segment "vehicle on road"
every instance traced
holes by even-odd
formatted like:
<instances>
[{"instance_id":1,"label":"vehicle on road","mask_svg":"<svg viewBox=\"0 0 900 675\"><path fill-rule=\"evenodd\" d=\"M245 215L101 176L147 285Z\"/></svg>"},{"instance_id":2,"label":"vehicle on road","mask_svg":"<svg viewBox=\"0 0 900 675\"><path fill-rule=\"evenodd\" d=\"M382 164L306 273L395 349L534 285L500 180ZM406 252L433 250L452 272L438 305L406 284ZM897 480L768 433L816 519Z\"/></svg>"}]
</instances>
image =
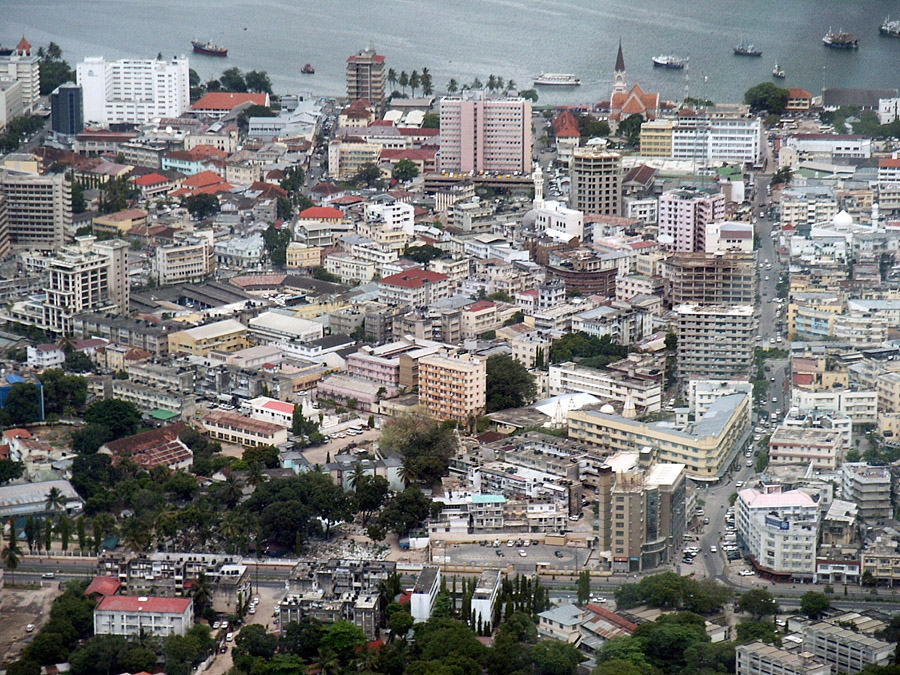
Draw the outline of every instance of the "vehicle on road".
<instances>
[{"instance_id":1,"label":"vehicle on road","mask_svg":"<svg viewBox=\"0 0 900 675\"><path fill-rule=\"evenodd\" d=\"M717 548L715 545L711 545L709 551L710 549L710 553L718 553Z\"/></svg>"},{"instance_id":2,"label":"vehicle on road","mask_svg":"<svg viewBox=\"0 0 900 675\"><path fill-rule=\"evenodd\" d=\"M498 558L499 557L505 557L505 553L501 550L496 550L495 552Z\"/></svg>"},{"instance_id":3,"label":"vehicle on road","mask_svg":"<svg viewBox=\"0 0 900 675\"><path fill-rule=\"evenodd\" d=\"M518 553L520 557L527 557L527 552L523 549L519 549Z\"/></svg>"},{"instance_id":4,"label":"vehicle on road","mask_svg":"<svg viewBox=\"0 0 900 675\"><path fill-rule=\"evenodd\" d=\"M564 556L563 552L558 550L554 552L555 557L558 558L563 558Z\"/></svg>"},{"instance_id":5,"label":"vehicle on road","mask_svg":"<svg viewBox=\"0 0 900 675\"><path fill-rule=\"evenodd\" d=\"M41 575L41 577L47 579L51 579L55 578L55 573L53 572L46 572Z\"/></svg>"},{"instance_id":6,"label":"vehicle on road","mask_svg":"<svg viewBox=\"0 0 900 675\"><path fill-rule=\"evenodd\" d=\"M744 570L740 570L738 574L743 577L750 576L755 576L755 572L751 570L746 569Z\"/></svg>"},{"instance_id":7,"label":"vehicle on road","mask_svg":"<svg viewBox=\"0 0 900 675\"><path fill-rule=\"evenodd\" d=\"M225 639L226 642L232 642L234 637L234 636L233 632L230 632L226 634Z\"/></svg>"},{"instance_id":8,"label":"vehicle on road","mask_svg":"<svg viewBox=\"0 0 900 675\"><path fill-rule=\"evenodd\" d=\"M33 624L27 624L25 628L25 632L29 633L33 632L35 629L35 625Z\"/></svg>"}]
</instances>

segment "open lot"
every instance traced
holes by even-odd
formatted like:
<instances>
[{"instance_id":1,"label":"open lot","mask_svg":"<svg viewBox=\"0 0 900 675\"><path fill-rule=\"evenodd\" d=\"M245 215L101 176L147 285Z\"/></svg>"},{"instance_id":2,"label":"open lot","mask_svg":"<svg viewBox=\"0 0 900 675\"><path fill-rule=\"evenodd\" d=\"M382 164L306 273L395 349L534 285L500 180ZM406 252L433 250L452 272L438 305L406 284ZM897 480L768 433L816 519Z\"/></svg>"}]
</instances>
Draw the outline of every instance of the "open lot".
<instances>
[{"instance_id":1,"label":"open lot","mask_svg":"<svg viewBox=\"0 0 900 675\"><path fill-rule=\"evenodd\" d=\"M502 539L501 547L497 548L475 544L451 544L445 549L449 565L480 564L497 566L506 565L514 565L517 570L534 572L538 563L542 563L553 569L580 570L585 563L590 552L590 549L546 545L542 544L525 547L507 546L507 539ZM519 549L526 551L526 557L519 556ZM562 557L556 556L558 550ZM496 554L502 552L502 557Z\"/></svg>"},{"instance_id":2,"label":"open lot","mask_svg":"<svg viewBox=\"0 0 900 675\"><path fill-rule=\"evenodd\" d=\"M61 592L58 588L58 583L45 583L45 587L39 589L29 590L7 587L3 589L2 607L0 607L0 661L11 660L20 653L49 617L49 611L53 601ZM28 634L25 629L28 624L35 624L35 630ZM10 575L7 571L6 580L10 581Z\"/></svg>"}]
</instances>

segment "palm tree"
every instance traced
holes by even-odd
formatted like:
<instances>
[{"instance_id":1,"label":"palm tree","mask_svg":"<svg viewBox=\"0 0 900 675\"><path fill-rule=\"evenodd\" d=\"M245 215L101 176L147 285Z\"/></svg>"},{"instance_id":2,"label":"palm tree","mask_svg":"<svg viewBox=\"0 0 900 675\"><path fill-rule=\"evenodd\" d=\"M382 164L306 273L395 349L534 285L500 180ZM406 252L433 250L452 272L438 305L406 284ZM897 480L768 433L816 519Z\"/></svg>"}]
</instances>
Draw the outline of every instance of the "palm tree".
<instances>
[{"instance_id":1,"label":"palm tree","mask_svg":"<svg viewBox=\"0 0 900 675\"><path fill-rule=\"evenodd\" d=\"M45 522L44 533L44 548L48 555L51 553L52 544L53 536L53 525L52 521L48 518Z\"/></svg>"},{"instance_id":2,"label":"palm tree","mask_svg":"<svg viewBox=\"0 0 900 675\"><path fill-rule=\"evenodd\" d=\"M136 552L144 551L150 545L150 540L149 527L136 516L131 516L123 522L122 527L123 542L127 547Z\"/></svg>"},{"instance_id":3,"label":"palm tree","mask_svg":"<svg viewBox=\"0 0 900 675\"><path fill-rule=\"evenodd\" d=\"M39 541L39 530L33 514L28 517L26 521L24 530L25 532L27 544L30 552L33 552L36 539Z\"/></svg>"},{"instance_id":4,"label":"palm tree","mask_svg":"<svg viewBox=\"0 0 900 675\"><path fill-rule=\"evenodd\" d=\"M247 473L247 479L249 483L255 486L262 482L265 482L265 476L263 472L262 464L259 462L254 462L249 465Z\"/></svg>"},{"instance_id":5,"label":"palm tree","mask_svg":"<svg viewBox=\"0 0 900 675\"><path fill-rule=\"evenodd\" d=\"M486 85L489 91L493 92L497 87L497 79L494 74L490 74Z\"/></svg>"},{"instance_id":6,"label":"palm tree","mask_svg":"<svg viewBox=\"0 0 900 675\"><path fill-rule=\"evenodd\" d=\"M416 89L420 86L421 80L419 74L416 70L413 70L409 77L409 85L411 89L412 95L414 98Z\"/></svg>"},{"instance_id":7,"label":"palm tree","mask_svg":"<svg viewBox=\"0 0 900 675\"><path fill-rule=\"evenodd\" d=\"M9 523L10 527L9 540L7 545L2 552L2 556L6 569L10 571L14 582L14 572L21 560L21 553L17 536L14 520L10 519Z\"/></svg>"},{"instance_id":8,"label":"palm tree","mask_svg":"<svg viewBox=\"0 0 900 675\"><path fill-rule=\"evenodd\" d=\"M508 79L506 83L506 90L508 91L517 89L515 82L511 79Z\"/></svg>"},{"instance_id":9,"label":"palm tree","mask_svg":"<svg viewBox=\"0 0 900 675\"><path fill-rule=\"evenodd\" d=\"M320 650L316 663L321 672L322 675L340 675L342 669L340 660L336 653L330 650Z\"/></svg>"},{"instance_id":10,"label":"palm tree","mask_svg":"<svg viewBox=\"0 0 900 675\"><path fill-rule=\"evenodd\" d=\"M192 590L192 596L194 607L194 612L195 616L202 617L209 606L212 598L212 591L204 573L201 572L197 578L194 586Z\"/></svg>"},{"instance_id":11,"label":"palm tree","mask_svg":"<svg viewBox=\"0 0 900 675\"><path fill-rule=\"evenodd\" d=\"M418 472L411 468L409 464L403 464L400 469L399 476L403 481L405 486L408 486L418 480Z\"/></svg>"},{"instance_id":12,"label":"palm tree","mask_svg":"<svg viewBox=\"0 0 900 675\"><path fill-rule=\"evenodd\" d=\"M459 89L459 84L455 78L451 78L448 83L447 88L448 93L456 93Z\"/></svg>"},{"instance_id":13,"label":"palm tree","mask_svg":"<svg viewBox=\"0 0 900 675\"><path fill-rule=\"evenodd\" d=\"M405 94L405 90L409 82L409 76L405 71L401 71L398 79L398 83L401 87L403 93Z\"/></svg>"},{"instance_id":14,"label":"palm tree","mask_svg":"<svg viewBox=\"0 0 900 675\"><path fill-rule=\"evenodd\" d=\"M389 68L387 75L387 80L391 86L394 92L397 82L397 74L394 68Z\"/></svg>"},{"instance_id":15,"label":"palm tree","mask_svg":"<svg viewBox=\"0 0 900 675\"><path fill-rule=\"evenodd\" d=\"M497 90L503 90L504 88L504 78L500 76L498 76L496 80L496 86Z\"/></svg>"},{"instance_id":16,"label":"palm tree","mask_svg":"<svg viewBox=\"0 0 900 675\"><path fill-rule=\"evenodd\" d=\"M350 486L355 490L361 483L366 474L360 462L357 462L354 467L353 473L351 475L349 481Z\"/></svg>"},{"instance_id":17,"label":"palm tree","mask_svg":"<svg viewBox=\"0 0 900 675\"><path fill-rule=\"evenodd\" d=\"M66 498L58 487L53 486L49 491L46 498L45 507L46 511L56 511L60 510L65 506Z\"/></svg>"},{"instance_id":18,"label":"palm tree","mask_svg":"<svg viewBox=\"0 0 900 675\"><path fill-rule=\"evenodd\" d=\"M234 477L230 475L221 485L219 496L228 506L233 507L239 502L242 496L242 490L240 485Z\"/></svg>"},{"instance_id":19,"label":"palm tree","mask_svg":"<svg viewBox=\"0 0 900 675\"><path fill-rule=\"evenodd\" d=\"M483 84L480 79L476 77L471 86L471 88L476 89L483 89Z\"/></svg>"},{"instance_id":20,"label":"palm tree","mask_svg":"<svg viewBox=\"0 0 900 675\"><path fill-rule=\"evenodd\" d=\"M432 84L431 76L429 75L426 82L424 75L422 82L422 93L426 96L430 96L434 91L433 82Z\"/></svg>"},{"instance_id":21,"label":"palm tree","mask_svg":"<svg viewBox=\"0 0 900 675\"><path fill-rule=\"evenodd\" d=\"M157 541L170 539L177 534L177 520L178 514L176 510L167 505L164 506L155 514L153 526Z\"/></svg>"}]
</instances>

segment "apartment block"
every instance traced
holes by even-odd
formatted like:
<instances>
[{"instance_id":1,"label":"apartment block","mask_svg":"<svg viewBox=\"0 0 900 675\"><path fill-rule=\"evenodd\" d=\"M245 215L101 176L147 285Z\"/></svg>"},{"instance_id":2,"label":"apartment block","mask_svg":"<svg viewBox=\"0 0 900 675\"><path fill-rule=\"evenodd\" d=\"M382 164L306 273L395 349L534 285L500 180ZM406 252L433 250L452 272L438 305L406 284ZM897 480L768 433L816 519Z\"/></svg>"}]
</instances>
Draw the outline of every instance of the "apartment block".
<instances>
[{"instance_id":1,"label":"apartment block","mask_svg":"<svg viewBox=\"0 0 900 675\"><path fill-rule=\"evenodd\" d=\"M441 171L463 173L476 172L528 173L532 162L532 105L530 101L520 98L490 98L482 91L468 90L458 97L444 97L440 103L440 138L439 167Z\"/></svg>"},{"instance_id":2,"label":"apartment block","mask_svg":"<svg viewBox=\"0 0 900 675\"><path fill-rule=\"evenodd\" d=\"M322 257L322 249L317 246L310 246L297 242L291 242L288 246L286 252L286 267L289 269L307 269L320 266Z\"/></svg>"},{"instance_id":3,"label":"apartment block","mask_svg":"<svg viewBox=\"0 0 900 675\"><path fill-rule=\"evenodd\" d=\"M662 386L658 381L631 378L619 372L583 367L571 362L550 366L548 376L549 395L554 396L566 393L579 392L592 394L604 401L612 401L624 404L629 401L636 412L641 415L661 410Z\"/></svg>"},{"instance_id":4,"label":"apartment block","mask_svg":"<svg viewBox=\"0 0 900 675\"><path fill-rule=\"evenodd\" d=\"M706 224L721 222L725 217L725 194L693 188L680 188L665 193L659 197L658 218L658 241L667 249L679 252L706 252Z\"/></svg>"},{"instance_id":5,"label":"apartment block","mask_svg":"<svg viewBox=\"0 0 900 675\"><path fill-rule=\"evenodd\" d=\"M200 282L209 277L215 271L215 259L213 247L209 237L202 236L187 239L171 244L157 247L154 260L154 272L159 286L174 284Z\"/></svg>"},{"instance_id":6,"label":"apartment block","mask_svg":"<svg viewBox=\"0 0 900 675\"><path fill-rule=\"evenodd\" d=\"M668 299L672 306L687 304L718 305L749 305L754 303L757 286L757 271L756 254L752 252L726 252L710 254L702 252L677 252L660 264L662 277L668 282Z\"/></svg>"},{"instance_id":7,"label":"apartment block","mask_svg":"<svg viewBox=\"0 0 900 675\"><path fill-rule=\"evenodd\" d=\"M432 415L441 420L453 420L465 424L484 413L486 397L486 362L476 357L468 356L434 355L419 359L419 401Z\"/></svg>"},{"instance_id":8,"label":"apartment block","mask_svg":"<svg viewBox=\"0 0 900 675\"><path fill-rule=\"evenodd\" d=\"M141 597L110 595L103 598L94 610L94 635L154 636L184 635L193 625L193 600L189 598L167 598L142 596Z\"/></svg>"},{"instance_id":9,"label":"apartment block","mask_svg":"<svg viewBox=\"0 0 900 675\"><path fill-rule=\"evenodd\" d=\"M471 607L475 622L489 627L493 625L495 612L504 574L498 569L485 569L478 577L471 601Z\"/></svg>"},{"instance_id":10,"label":"apartment block","mask_svg":"<svg viewBox=\"0 0 900 675\"><path fill-rule=\"evenodd\" d=\"M769 460L771 464L812 464L816 469L825 470L837 468L845 447L840 433L833 430L823 429L778 427L771 436L769 442Z\"/></svg>"},{"instance_id":11,"label":"apartment block","mask_svg":"<svg viewBox=\"0 0 900 675\"><path fill-rule=\"evenodd\" d=\"M117 123L147 123L156 118L177 118L190 107L189 63L187 58L174 58L170 61L151 59L125 59L107 62L103 57L88 57L76 65L77 83L83 89L84 121L105 126Z\"/></svg>"},{"instance_id":12,"label":"apartment block","mask_svg":"<svg viewBox=\"0 0 900 675\"><path fill-rule=\"evenodd\" d=\"M169 352L206 356L212 351L227 352L237 351L250 346L247 327L235 319L229 319L168 334Z\"/></svg>"},{"instance_id":13,"label":"apartment block","mask_svg":"<svg viewBox=\"0 0 900 675\"><path fill-rule=\"evenodd\" d=\"M748 378L751 370L754 340L757 332L757 319L752 305L681 305L676 308L678 341L676 363L679 375L685 381L693 378L702 379L729 379L741 377Z\"/></svg>"},{"instance_id":14,"label":"apartment block","mask_svg":"<svg viewBox=\"0 0 900 675\"><path fill-rule=\"evenodd\" d=\"M878 418L878 395L876 391L855 391L843 389L835 391L809 391L802 389L793 389L791 400L791 406L806 410L823 410L840 412L849 417L854 425L876 423Z\"/></svg>"},{"instance_id":15,"label":"apartment block","mask_svg":"<svg viewBox=\"0 0 900 675\"><path fill-rule=\"evenodd\" d=\"M570 170L570 204L571 208L593 215L618 216L622 214L622 182L623 178L622 159L621 154L607 150L604 146L596 146L574 147Z\"/></svg>"},{"instance_id":16,"label":"apartment block","mask_svg":"<svg viewBox=\"0 0 900 675\"><path fill-rule=\"evenodd\" d=\"M440 590L441 580L441 571L439 567L425 566L419 574L410 597L410 611L413 618L416 622L424 622L430 619L436 598Z\"/></svg>"},{"instance_id":17,"label":"apartment block","mask_svg":"<svg viewBox=\"0 0 900 675\"><path fill-rule=\"evenodd\" d=\"M42 250L54 250L60 247L73 232L72 221L71 184L63 173L40 175L0 171L0 191L5 197L9 239L14 246Z\"/></svg>"},{"instance_id":18,"label":"apartment block","mask_svg":"<svg viewBox=\"0 0 900 675\"><path fill-rule=\"evenodd\" d=\"M415 268L385 277L378 282L378 300L388 306L405 305L416 308L432 305L440 300L448 297L452 294L451 283L446 275Z\"/></svg>"},{"instance_id":19,"label":"apartment block","mask_svg":"<svg viewBox=\"0 0 900 675\"><path fill-rule=\"evenodd\" d=\"M736 647L736 675L831 675L831 667L817 660L807 652L788 651L763 642L758 641Z\"/></svg>"},{"instance_id":20,"label":"apartment block","mask_svg":"<svg viewBox=\"0 0 900 675\"><path fill-rule=\"evenodd\" d=\"M84 129L83 109L83 99L81 87L71 83L65 83L56 88L50 95L51 113L51 127L54 132L67 136L73 136L79 133Z\"/></svg>"},{"instance_id":21,"label":"apartment block","mask_svg":"<svg viewBox=\"0 0 900 675\"><path fill-rule=\"evenodd\" d=\"M867 520L890 519L893 513L891 498L892 480L890 471L887 467L871 466L865 463L851 463L847 462L841 466L842 492L843 499L855 503L858 507L858 514L860 518Z\"/></svg>"},{"instance_id":22,"label":"apartment block","mask_svg":"<svg viewBox=\"0 0 900 675\"><path fill-rule=\"evenodd\" d=\"M825 622L807 625L803 632L803 641L804 649L831 666L838 672L857 673L870 665L883 666L890 664L894 651L894 645L864 634Z\"/></svg>"},{"instance_id":23,"label":"apartment block","mask_svg":"<svg viewBox=\"0 0 900 675\"><path fill-rule=\"evenodd\" d=\"M266 421L248 418L238 414L216 411L207 414L199 420L212 439L219 440L229 443L251 447L272 445L279 446L287 442L288 438L288 431L286 427Z\"/></svg>"},{"instance_id":24,"label":"apartment block","mask_svg":"<svg viewBox=\"0 0 900 675\"><path fill-rule=\"evenodd\" d=\"M0 57L0 80L6 80L18 82L21 93L21 104L25 113L31 114L39 102L40 96L40 58L36 53L32 53L32 46L23 36L15 48L10 54Z\"/></svg>"},{"instance_id":25,"label":"apartment block","mask_svg":"<svg viewBox=\"0 0 900 675\"><path fill-rule=\"evenodd\" d=\"M385 57L376 53L374 49L369 48L347 58L346 77L347 98L351 101L366 99L379 107L383 104L385 97L385 84L386 80Z\"/></svg>"}]
</instances>

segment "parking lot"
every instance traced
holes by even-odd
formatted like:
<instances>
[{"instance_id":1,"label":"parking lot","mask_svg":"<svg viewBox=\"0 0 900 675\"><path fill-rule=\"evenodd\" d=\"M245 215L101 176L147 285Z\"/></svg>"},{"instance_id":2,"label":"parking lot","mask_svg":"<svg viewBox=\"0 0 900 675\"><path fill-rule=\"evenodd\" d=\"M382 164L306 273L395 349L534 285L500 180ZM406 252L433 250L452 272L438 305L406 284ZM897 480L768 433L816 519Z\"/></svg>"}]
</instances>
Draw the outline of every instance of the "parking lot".
<instances>
[{"instance_id":1,"label":"parking lot","mask_svg":"<svg viewBox=\"0 0 900 675\"><path fill-rule=\"evenodd\" d=\"M553 569L577 570L584 566L591 549L547 545L543 544L524 546L509 546L505 538L498 548L476 544L459 544L451 545L446 548L447 561L449 565L473 564L478 565L514 565L519 571L535 571L538 564ZM523 557L519 551L525 552Z\"/></svg>"},{"instance_id":2,"label":"parking lot","mask_svg":"<svg viewBox=\"0 0 900 675\"><path fill-rule=\"evenodd\" d=\"M0 660L13 660L39 631L49 615L49 611L53 601L61 592L57 583L50 583L39 589L4 588L2 608L0 612ZM36 627L32 632L26 632L26 627L30 623ZM7 582L11 575L7 573Z\"/></svg>"}]
</instances>

